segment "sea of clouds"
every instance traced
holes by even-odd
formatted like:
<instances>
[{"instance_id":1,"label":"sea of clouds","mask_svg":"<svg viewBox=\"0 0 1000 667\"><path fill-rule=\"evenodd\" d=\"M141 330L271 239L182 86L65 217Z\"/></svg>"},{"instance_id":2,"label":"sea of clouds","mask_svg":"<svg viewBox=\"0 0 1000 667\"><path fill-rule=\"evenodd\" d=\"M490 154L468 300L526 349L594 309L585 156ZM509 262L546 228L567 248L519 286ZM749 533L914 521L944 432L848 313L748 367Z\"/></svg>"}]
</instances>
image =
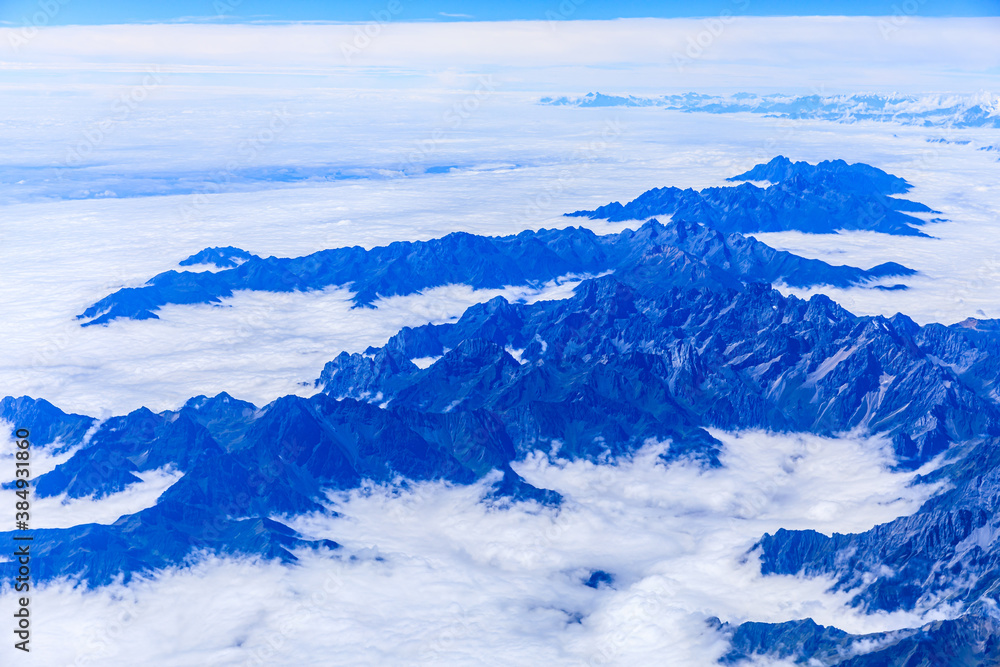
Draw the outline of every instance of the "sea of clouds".
<instances>
[{"instance_id":1,"label":"sea of clouds","mask_svg":"<svg viewBox=\"0 0 1000 667\"><path fill-rule=\"evenodd\" d=\"M807 617L857 633L890 631L949 616L949 608L868 615L849 605L851 593L830 591L831 579L761 575L752 544L764 533L782 528L852 533L912 512L940 486L913 483L919 472L892 472L888 442L877 438L713 432L724 444L721 469L706 469L690 463L664 464L659 456L670 444L650 442L633 456L600 462L566 461L540 451L514 465L533 484L558 491L565 499L559 508L485 500L491 479L468 486L434 483L375 485L329 495L328 511L280 519L307 537L336 540L341 550L298 551L295 565L201 555L186 566L94 590L64 582L47 583L32 596L35 627L34 650L25 665L318 665L564 665L707 664L727 651L726 637L709 626L712 616L733 624L749 620L779 622ZM55 526L88 519L73 506L38 506L38 520ZM94 517L125 506L114 496L90 502ZM583 585L594 569L610 573L614 580L595 589ZM0 595L0 605L11 603L10 591Z\"/></svg>"},{"instance_id":2,"label":"sea of clouds","mask_svg":"<svg viewBox=\"0 0 1000 667\"><path fill-rule=\"evenodd\" d=\"M849 233L832 236L760 234L770 245L858 267L896 260L920 271L907 293L817 288L859 314L905 312L921 322L1000 316L1000 202L996 198L997 153L975 149L1000 143L997 132L689 114L651 109L573 109L536 105L542 94L716 92L787 92L974 92L998 87L995 20L927 20L904 15L879 19L734 19L717 35L706 21L547 22L466 26L392 24L348 63L341 46L354 43L357 26L212 26L75 27L47 30L11 51L10 29L0 29L0 242L0 305L5 317L0 394L41 396L66 409L104 417L138 408L175 408L191 395L224 391L260 404L290 392L308 393L323 364L341 351L381 344L401 326L447 321L498 292L450 286L380 302L377 310L350 310L347 288L304 294L239 293L218 306L166 307L158 320L82 328L74 318L86 307L122 286L136 286L204 247L235 245L260 255L297 256L325 248L431 238L457 230L494 235L576 223L607 234L631 225L562 218L561 213L633 198L653 186L707 187L779 154L812 162L836 158L870 163L913 182L913 196L950 220L926 226L933 240ZM540 453L516 465L527 480L565 495L562 508L483 503L486 485L404 484L331 496L328 513L282 518L308 536L335 539L342 550L300 553L296 566L203 556L182 568L95 590L57 581L34 593L34 648L25 665L105 665L706 664L727 649L706 619L780 621L808 617L854 632L894 630L951 612L863 615L825 580L761 576L750 548L762 533L782 527L854 532L914 511L934 489L894 471L880 438L723 433L725 467L715 470L658 463L655 442L630 460L566 463ZM108 498L38 501L34 525L55 527L100 522L149 506L178 476L167 468ZM571 279L536 290L515 285L499 292L511 299L565 298L574 283ZM704 53L679 67L675 58L707 30L712 37ZM613 585L591 589L581 582L595 568L615 574ZM36 473L70 454L39 449ZM13 608L10 591L0 594L0 609ZM929 143L939 137L971 144Z\"/></svg>"}]
</instances>

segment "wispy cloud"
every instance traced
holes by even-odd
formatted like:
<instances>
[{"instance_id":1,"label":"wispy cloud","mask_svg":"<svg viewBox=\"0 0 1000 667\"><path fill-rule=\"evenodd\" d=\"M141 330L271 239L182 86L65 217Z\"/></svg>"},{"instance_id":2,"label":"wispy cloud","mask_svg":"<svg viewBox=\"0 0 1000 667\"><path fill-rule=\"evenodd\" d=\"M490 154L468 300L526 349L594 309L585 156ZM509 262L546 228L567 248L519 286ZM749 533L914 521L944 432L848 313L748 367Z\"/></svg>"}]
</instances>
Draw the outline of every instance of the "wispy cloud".
<instances>
[{"instance_id":1,"label":"wispy cloud","mask_svg":"<svg viewBox=\"0 0 1000 667\"><path fill-rule=\"evenodd\" d=\"M234 69L264 73L353 73L374 82L386 68L400 68L418 77L458 64L464 69L510 68L520 87L550 92L590 85L639 93L649 88L651 71L670 71L668 86L700 89L732 86L735 79L745 87L776 87L808 89L822 81L831 91L891 83L897 90L934 89L996 87L996 39L1000 18L942 19L910 17L889 35L883 34L877 17L731 17L720 32L701 19L632 19L612 21L561 21L393 23L392 35L379 36L378 45L347 66L338 45L354 40L356 26L304 24L274 25L149 25L42 28L18 53L8 52L16 29L0 29L0 59L4 67L71 67L84 63L92 71L114 71L127 64L156 62L167 72L195 67L222 73ZM704 32L712 41L678 71L673 56L685 54ZM601 70L614 67L613 77Z\"/></svg>"}]
</instances>

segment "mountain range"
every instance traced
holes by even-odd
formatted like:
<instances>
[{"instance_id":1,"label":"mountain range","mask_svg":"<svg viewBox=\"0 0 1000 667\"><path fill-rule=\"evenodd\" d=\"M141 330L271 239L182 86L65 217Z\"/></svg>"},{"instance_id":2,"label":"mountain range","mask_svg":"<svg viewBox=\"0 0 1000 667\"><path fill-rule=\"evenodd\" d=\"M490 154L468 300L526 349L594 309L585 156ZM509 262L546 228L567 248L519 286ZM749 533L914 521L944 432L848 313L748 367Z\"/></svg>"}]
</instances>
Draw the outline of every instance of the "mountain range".
<instances>
[{"instance_id":1,"label":"mountain range","mask_svg":"<svg viewBox=\"0 0 1000 667\"><path fill-rule=\"evenodd\" d=\"M995 95L920 95L876 94L826 95L816 94L801 96L782 94L759 95L745 92L728 95L713 95L690 93L649 97L626 95L611 95L592 92L582 96L543 97L538 102L544 105L590 107L658 107L686 112L719 114L750 113L789 119L809 119L848 123L863 121L888 122L932 128L1000 128L1000 104Z\"/></svg>"},{"instance_id":2,"label":"mountain range","mask_svg":"<svg viewBox=\"0 0 1000 667\"><path fill-rule=\"evenodd\" d=\"M78 316L84 326L105 325L117 318L158 319L157 310L167 304L217 303L239 290L282 292L318 290L332 286L349 286L355 306L371 307L381 298L418 293L426 289L449 284L464 284L480 290L518 285L538 286L558 278L616 273L638 289L700 283L731 287L747 279L799 287L822 285L846 287L875 283L889 277L913 275L914 271L891 261L866 270L847 266L837 266L776 250L750 237L679 218L664 224L652 220L637 230L601 236L586 228L528 231L513 236L488 237L459 232L428 241L400 242L368 250L358 247L331 249L296 258L262 258L236 248L208 248L181 261L181 265L215 264L217 271L167 271L156 276L140 287L120 289L90 306Z\"/></svg>"},{"instance_id":3,"label":"mountain range","mask_svg":"<svg viewBox=\"0 0 1000 667\"><path fill-rule=\"evenodd\" d=\"M161 273L144 288L118 291L89 310L90 324L105 324L115 317L153 318L160 304L213 302L239 289L282 291L350 284L358 307L374 305L378 298L460 281L478 288L542 282L570 274L586 275L569 299L514 304L501 297L472 306L455 322L403 328L383 345L356 354L332 350L308 397L286 395L260 407L225 394L195 397L176 409L155 413L145 408L103 419L66 413L41 398L8 397L0 401L0 419L31 430L35 445L63 455L60 463L34 481L37 496L99 499L127 490L151 470L182 474L152 506L112 522L34 531L32 575L41 581L69 575L92 587L185 563L200 553L245 554L292 563L301 549L338 550L336 541L306 539L280 518L322 509L330 491L354 489L365 483L441 480L457 485L488 480L486 503L526 502L559 508L563 498L520 477L512 464L539 450L564 460L602 461L633 453L651 441L669 444L660 458L710 468L723 465L713 429L837 435L848 432L885 435L901 470L939 463L915 482L942 486L917 512L854 535L785 529L761 536L746 554L760 559L762 575L827 576L864 612L890 612L951 606L950 619L891 633L857 636L804 619L783 623L710 624L732 642L723 665L764 658L814 665L994 665L1000 652L997 609L1000 563L1000 448L1000 321L970 319L953 325L919 325L905 315L857 317L822 294L805 300L781 294L771 284L863 286L910 270L890 263L869 270L831 265L782 252L741 234L675 214L668 224L651 219L636 229L603 237L584 229L544 230L499 238L454 234L430 241L330 250L296 259L261 258L235 248L209 248L186 259L185 265L215 264L219 271ZM777 159L736 178L805 184L809 198L835 187L840 201L906 190L906 182L871 167L832 162L813 166ZM615 581L616 572L600 570L579 585L595 587ZM0 576L15 577L15 563L0 562Z\"/></svg>"}]
</instances>

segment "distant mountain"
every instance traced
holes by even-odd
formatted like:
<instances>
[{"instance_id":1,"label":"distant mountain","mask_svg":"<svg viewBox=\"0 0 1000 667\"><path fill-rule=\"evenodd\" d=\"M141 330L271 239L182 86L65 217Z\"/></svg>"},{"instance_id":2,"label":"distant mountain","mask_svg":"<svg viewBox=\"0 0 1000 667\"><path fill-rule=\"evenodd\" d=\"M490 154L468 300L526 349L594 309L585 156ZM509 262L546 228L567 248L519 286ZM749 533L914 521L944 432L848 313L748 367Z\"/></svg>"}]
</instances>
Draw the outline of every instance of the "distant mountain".
<instances>
[{"instance_id":1,"label":"distant mountain","mask_svg":"<svg viewBox=\"0 0 1000 667\"><path fill-rule=\"evenodd\" d=\"M180 266L189 266L201 264L212 264L220 268L230 268L238 266L248 260L256 258L256 256L248 252L238 248L228 246L224 247L207 248L179 262Z\"/></svg>"},{"instance_id":2,"label":"distant mountain","mask_svg":"<svg viewBox=\"0 0 1000 667\"><path fill-rule=\"evenodd\" d=\"M974 128L1000 128L1000 100L994 95L883 95L873 94L796 96L776 94L762 96L748 93L721 96L692 93L648 97L608 95L593 92L579 97L542 97L538 103L545 105L586 107L659 107L687 112L720 114L747 113L794 119L812 119L846 123L862 121L888 122L929 127Z\"/></svg>"},{"instance_id":3,"label":"distant mountain","mask_svg":"<svg viewBox=\"0 0 1000 667\"><path fill-rule=\"evenodd\" d=\"M644 220L654 216L671 215L677 218L696 221L727 233L777 232L790 230L826 234L847 230L865 230L899 235L928 236L916 228L925 222L905 212L934 212L923 204L893 196L907 193L912 187L903 179L862 163L848 164L842 160L826 161L813 165L779 156L727 181L768 181L770 185L764 188L745 182L738 186L706 188L700 191L668 187L649 190L625 205L614 202L593 210L581 210L565 215L615 221Z\"/></svg>"},{"instance_id":4,"label":"distant mountain","mask_svg":"<svg viewBox=\"0 0 1000 667\"><path fill-rule=\"evenodd\" d=\"M85 326L105 324L117 318L157 319L156 311L165 304L216 303L239 290L282 292L316 290L335 285L352 289L356 306L370 306L381 297L411 294L445 284L465 284L479 290L514 285L538 285L568 275L595 275L614 270L627 284L644 291L677 285L700 284L735 287L745 280L779 283L800 287L816 285L855 286L886 277L911 275L915 272L892 262L866 270L845 266L835 266L776 250L758 241L735 234L724 234L696 223L679 220L665 225L653 220L638 230L603 236L583 228L530 231L507 237L484 237L460 232L426 242L399 242L369 250L357 247L326 250L298 258L261 258L234 248L209 248L183 261L187 264L213 263L226 269L213 272L165 272L154 277L143 287L122 289L93 304L79 316Z\"/></svg>"}]
</instances>

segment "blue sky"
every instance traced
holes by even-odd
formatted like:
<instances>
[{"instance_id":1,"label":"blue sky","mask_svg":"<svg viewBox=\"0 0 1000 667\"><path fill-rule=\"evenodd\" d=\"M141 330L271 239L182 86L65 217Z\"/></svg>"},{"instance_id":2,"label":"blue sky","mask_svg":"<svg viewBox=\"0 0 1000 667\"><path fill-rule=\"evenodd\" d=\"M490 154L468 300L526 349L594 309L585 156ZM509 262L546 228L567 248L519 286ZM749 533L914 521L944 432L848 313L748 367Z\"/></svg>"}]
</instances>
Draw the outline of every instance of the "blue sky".
<instances>
[{"instance_id":1,"label":"blue sky","mask_svg":"<svg viewBox=\"0 0 1000 667\"><path fill-rule=\"evenodd\" d=\"M853 15L1000 16L1000 0L885 0L878 2L859 0L714 0L695 2L680 0L622 0L614 3L589 0L550 0L546 2L515 0L504 2L441 0L374 0L358 2L309 0L176 0L168 3L130 0L0 0L0 21L16 25L45 23L53 25L191 21L370 21L375 14L395 9L393 19L415 21L550 19L554 17L572 19L604 19L642 17L682 17L713 16L725 11L758 16L787 15ZM34 19L41 11L44 21Z\"/></svg>"}]
</instances>

